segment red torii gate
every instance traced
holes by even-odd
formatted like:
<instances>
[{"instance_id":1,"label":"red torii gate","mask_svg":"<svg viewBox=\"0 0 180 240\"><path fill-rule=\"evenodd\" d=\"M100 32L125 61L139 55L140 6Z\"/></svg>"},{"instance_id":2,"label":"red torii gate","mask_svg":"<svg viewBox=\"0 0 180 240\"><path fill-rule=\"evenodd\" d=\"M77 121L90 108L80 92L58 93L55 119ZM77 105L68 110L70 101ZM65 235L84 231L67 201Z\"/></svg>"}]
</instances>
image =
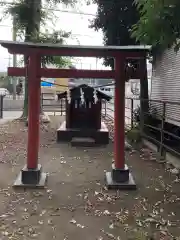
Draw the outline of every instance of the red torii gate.
<instances>
[{"instance_id":1,"label":"red torii gate","mask_svg":"<svg viewBox=\"0 0 180 240\"><path fill-rule=\"evenodd\" d=\"M106 173L106 179L108 187L115 188L122 188L133 189L136 187L133 179L125 162L125 132L124 128L125 108L125 82L126 78L125 73L125 60L137 58L135 59L143 60L143 68L140 68L136 78L142 78L146 72L146 53L150 50L150 46L125 46L121 47L111 46L100 47L90 46L72 46L52 44L40 44L6 41L0 41L0 44L7 49L10 54L21 54L29 57L29 63L27 68L8 67L8 75L13 76L26 76L28 71L28 92L29 96L28 127L27 165L22 170L14 185L15 186L40 187L44 186L46 179L46 174L41 172L41 166L38 162L39 138L39 124L40 100L41 86L40 88L41 77L52 78L62 77L65 78L100 78L115 79L115 109L114 130L115 134L114 139L114 155L115 163L111 172ZM65 69L59 69L41 68L41 57L50 55L79 57L112 57L115 61L115 70L87 70Z\"/></svg>"}]
</instances>

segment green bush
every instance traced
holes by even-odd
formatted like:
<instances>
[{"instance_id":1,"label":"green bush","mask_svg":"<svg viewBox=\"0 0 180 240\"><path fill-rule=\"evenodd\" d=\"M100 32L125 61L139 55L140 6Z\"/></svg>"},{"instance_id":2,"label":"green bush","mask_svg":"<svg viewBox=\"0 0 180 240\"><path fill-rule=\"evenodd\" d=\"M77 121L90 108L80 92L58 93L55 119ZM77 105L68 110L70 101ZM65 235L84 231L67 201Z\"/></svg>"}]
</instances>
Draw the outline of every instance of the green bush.
<instances>
[{"instance_id":1,"label":"green bush","mask_svg":"<svg viewBox=\"0 0 180 240\"><path fill-rule=\"evenodd\" d=\"M0 76L0 88L6 88L9 92L11 95L13 92L13 86L10 81L10 77L6 76L2 76L1 78Z\"/></svg>"},{"instance_id":2,"label":"green bush","mask_svg":"<svg viewBox=\"0 0 180 240\"><path fill-rule=\"evenodd\" d=\"M132 128L131 130L127 132L127 136L126 134L128 140L133 143L136 143L141 141L141 137L139 128Z\"/></svg>"}]
</instances>

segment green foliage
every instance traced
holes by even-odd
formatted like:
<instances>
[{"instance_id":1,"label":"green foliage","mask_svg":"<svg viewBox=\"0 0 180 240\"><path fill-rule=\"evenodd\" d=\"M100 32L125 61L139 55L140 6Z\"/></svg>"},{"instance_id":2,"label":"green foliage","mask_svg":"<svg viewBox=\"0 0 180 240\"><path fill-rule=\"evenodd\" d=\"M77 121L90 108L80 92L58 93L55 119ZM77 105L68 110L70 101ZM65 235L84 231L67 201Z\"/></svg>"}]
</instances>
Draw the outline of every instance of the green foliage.
<instances>
[{"instance_id":1,"label":"green foliage","mask_svg":"<svg viewBox=\"0 0 180 240\"><path fill-rule=\"evenodd\" d=\"M140 124L140 113L141 115L140 110L140 106L138 106L133 112L133 122L137 124Z\"/></svg>"},{"instance_id":2,"label":"green foliage","mask_svg":"<svg viewBox=\"0 0 180 240\"><path fill-rule=\"evenodd\" d=\"M0 79L0 88L6 88L9 92L10 94L13 93L13 84L12 86L10 79L11 81L11 77L7 76L1 76Z\"/></svg>"},{"instance_id":3,"label":"green foliage","mask_svg":"<svg viewBox=\"0 0 180 240\"><path fill-rule=\"evenodd\" d=\"M41 0L32 1L26 0L18 0L15 2L11 4L13 5L8 6L5 11L6 13L11 15L14 19L14 23L18 34L22 37L22 35L25 35L25 41L30 40L32 41L38 37L40 27L40 23L45 21L46 15L46 11L42 9L41 2Z\"/></svg>"},{"instance_id":4,"label":"green foliage","mask_svg":"<svg viewBox=\"0 0 180 240\"><path fill-rule=\"evenodd\" d=\"M46 0L47 3L54 6L55 5L59 3L61 3L65 5L69 5L73 6L77 1L78 0Z\"/></svg>"},{"instance_id":5,"label":"green foliage","mask_svg":"<svg viewBox=\"0 0 180 240\"><path fill-rule=\"evenodd\" d=\"M16 86L16 94L19 95L21 94L23 90L23 85L21 80Z\"/></svg>"},{"instance_id":6,"label":"green foliage","mask_svg":"<svg viewBox=\"0 0 180 240\"><path fill-rule=\"evenodd\" d=\"M128 140L132 143L137 143L141 141L141 137L139 128L135 127L137 128L133 128L129 131L128 131L126 135Z\"/></svg>"},{"instance_id":7,"label":"green foliage","mask_svg":"<svg viewBox=\"0 0 180 240\"><path fill-rule=\"evenodd\" d=\"M42 64L45 68L48 64L51 64L57 67L57 68L61 68L66 67L71 65L71 59L63 57L57 56L44 56L42 59Z\"/></svg>"},{"instance_id":8,"label":"green foliage","mask_svg":"<svg viewBox=\"0 0 180 240\"><path fill-rule=\"evenodd\" d=\"M160 1L154 0L136 0L137 9L140 13L140 19L137 23L133 25L132 32L132 36L138 41L144 44L149 44L153 46L155 50L158 49L165 49L174 46L177 51L180 45L180 20L179 16L180 2L179 0L158 0Z\"/></svg>"},{"instance_id":9,"label":"green foliage","mask_svg":"<svg viewBox=\"0 0 180 240\"><path fill-rule=\"evenodd\" d=\"M50 33L49 35L47 30L46 33L40 33L38 39L37 37L36 42L45 43L63 44L64 44L66 39L69 38L71 33L70 32L58 31L54 31L51 35ZM71 59L66 57L54 56L46 56L42 57L42 66L45 67L49 64L55 65L56 67L60 68L68 66L72 65L71 64Z\"/></svg>"},{"instance_id":10,"label":"green foliage","mask_svg":"<svg viewBox=\"0 0 180 240\"><path fill-rule=\"evenodd\" d=\"M131 30L132 25L136 24L139 19L139 13L134 3L134 0L91 0L98 5L97 17L91 22L91 27L95 29L97 31L102 30L104 37L104 44L107 45L136 45L140 43L136 40L137 39L131 37L130 28ZM113 67L113 63L112 59L105 59L104 64L105 62L105 65Z\"/></svg>"},{"instance_id":11,"label":"green foliage","mask_svg":"<svg viewBox=\"0 0 180 240\"><path fill-rule=\"evenodd\" d=\"M47 30L45 33L39 33L39 34L38 38L34 40L34 42L41 43L45 43L64 44L66 39L67 37L68 39L71 33L70 32L58 31L54 31L53 33L49 34ZM72 65L71 62L71 58L66 57L54 56L43 56L41 60L42 60L42 65L43 67L47 67L47 65L53 65L59 68L67 67ZM24 61L24 58L23 58L19 60L19 65L23 65Z\"/></svg>"},{"instance_id":12,"label":"green foliage","mask_svg":"<svg viewBox=\"0 0 180 240\"><path fill-rule=\"evenodd\" d=\"M8 7L5 11L4 15L11 14L14 19L14 23L18 33L21 37L24 36L24 41L28 42L44 42L59 43L64 44L64 36L68 37L70 33L64 33L60 32L61 34L55 32L48 36L48 34L41 34L40 27L41 25L45 25L47 19L52 21L51 17L55 16L48 13L46 9L42 8L42 0L18 0ZM67 58L57 57L53 57L45 56L42 60L42 64L45 66L50 63L55 65L62 66L69 64L69 60ZM27 118L28 112L28 80L26 77L25 82L25 91L24 106L23 117ZM51 7L51 6L55 7L57 3L69 4L73 5L77 0L46 0L47 7ZM27 59L24 59L25 63Z\"/></svg>"}]
</instances>

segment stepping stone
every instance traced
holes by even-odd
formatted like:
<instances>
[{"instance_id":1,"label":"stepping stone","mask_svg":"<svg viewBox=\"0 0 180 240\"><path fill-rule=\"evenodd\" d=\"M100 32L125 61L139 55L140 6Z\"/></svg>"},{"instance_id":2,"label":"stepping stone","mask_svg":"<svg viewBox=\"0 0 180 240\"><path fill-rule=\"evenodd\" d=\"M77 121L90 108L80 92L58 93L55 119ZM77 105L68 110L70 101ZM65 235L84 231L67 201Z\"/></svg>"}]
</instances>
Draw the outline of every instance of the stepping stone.
<instances>
[{"instance_id":1,"label":"stepping stone","mask_svg":"<svg viewBox=\"0 0 180 240\"><path fill-rule=\"evenodd\" d=\"M96 144L95 140L92 138L72 138L71 143L72 146L87 147L94 147Z\"/></svg>"}]
</instances>

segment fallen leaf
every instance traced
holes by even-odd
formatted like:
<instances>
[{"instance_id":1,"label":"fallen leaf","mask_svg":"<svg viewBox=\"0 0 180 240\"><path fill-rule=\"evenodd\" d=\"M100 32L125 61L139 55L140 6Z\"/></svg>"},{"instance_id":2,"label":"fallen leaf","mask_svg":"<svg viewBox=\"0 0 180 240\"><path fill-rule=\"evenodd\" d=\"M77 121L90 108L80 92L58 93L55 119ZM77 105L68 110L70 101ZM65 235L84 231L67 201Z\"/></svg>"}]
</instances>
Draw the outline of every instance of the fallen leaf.
<instances>
[{"instance_id":1,"label":"fallen leaf","mask_svg":"<svg viewBox=\"0 0 180 240\"><path fill-rule=\"evenodd\" d=\"M73 218L70 222L70 223L75 224L76 224L76 220L74 219Z\"/></svg>"},{"instance_id":2,"label":"fallen leaf","mask_svg":"<svg viewBox=\"0 0 180 240\"><path fill-rule=\"evenodd\" d=\"M110 224L109 227L110 229L114 229L114 224Z\"/></svg>"},{"instance_id":3,"label":"fallen leaf","mask_svg":"<svg viewBox=\"0 0 180 240\"><path fill-rule=\"evenodd\" d=\"M86 227L80 224L78 224L75 226L82 228L82 229Z\"/></svg>"}]
</instances>

